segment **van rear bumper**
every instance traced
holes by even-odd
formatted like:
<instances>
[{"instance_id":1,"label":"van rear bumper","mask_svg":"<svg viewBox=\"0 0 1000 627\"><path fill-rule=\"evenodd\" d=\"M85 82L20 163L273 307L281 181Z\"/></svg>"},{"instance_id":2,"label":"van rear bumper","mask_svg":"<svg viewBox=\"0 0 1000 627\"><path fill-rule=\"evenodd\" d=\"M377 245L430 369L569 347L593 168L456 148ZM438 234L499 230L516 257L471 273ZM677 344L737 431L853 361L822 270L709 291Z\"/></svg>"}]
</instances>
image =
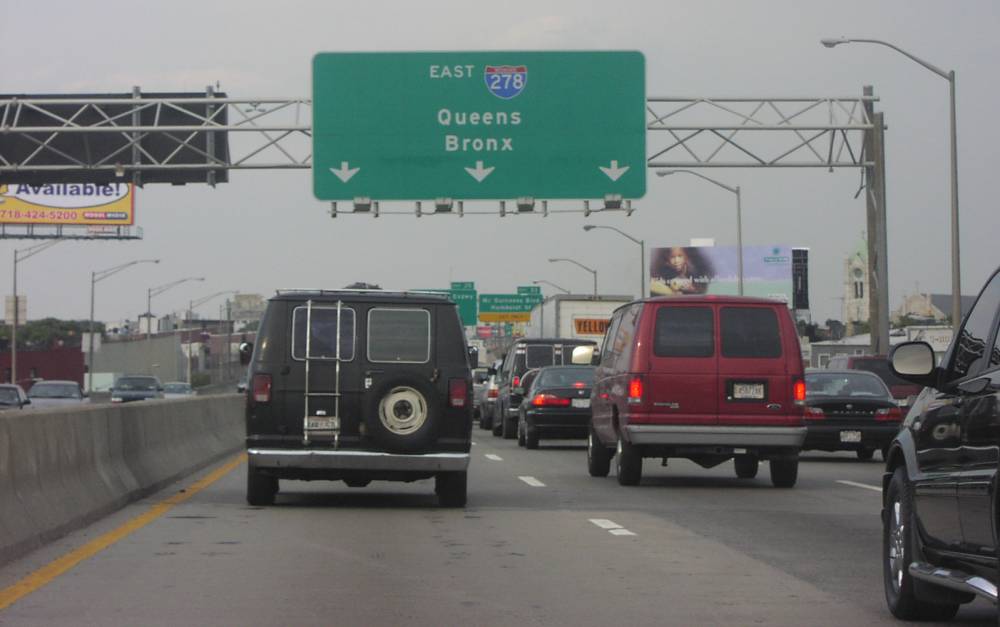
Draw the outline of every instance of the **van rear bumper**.
<instances>
[{"instance_id":1,"label":"van rear bumper","mask_svg":"<svg viewBox=\"0 0 1000 627\"><path fill-rule=\"evenodd\" d=\"M345 450L307 450L251 448L247 450L250 465L255 468L291 469L395 471L440 472L465 471L469 466L470 454L464 453L397 454L373 451Z\"/></svg>"},{"instance_id":2,"label":"van rear bumper","mask_svg":"<svg viewBox=\"0 0 1000 627\"><path fill-rule=\"evenodd\" d=\"M692 445L752 447L801 448L807 433L807 427L769 427L696 425L628 425L624 428L631 443L641 445L647 444L660 445Z\"/></svg>"}]
</instances>

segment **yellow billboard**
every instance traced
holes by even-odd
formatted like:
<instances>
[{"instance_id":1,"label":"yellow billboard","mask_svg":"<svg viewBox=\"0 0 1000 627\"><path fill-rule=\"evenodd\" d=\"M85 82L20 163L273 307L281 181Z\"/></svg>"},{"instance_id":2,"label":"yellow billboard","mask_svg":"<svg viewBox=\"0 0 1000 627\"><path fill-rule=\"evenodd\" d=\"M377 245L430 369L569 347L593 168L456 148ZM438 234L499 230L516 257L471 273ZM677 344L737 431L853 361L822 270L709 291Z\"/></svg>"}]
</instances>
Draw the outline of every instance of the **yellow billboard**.
<instances>
[{"instance_id":1,"label":"yellow billboard","mask_svg":"<svg viewBox=\"0 0 1000 627\"><path fill-rule=\"evenodd\" d=\"M0 224L88 225L119 226L134 224L134 189L132 184L124 183L97 184L91 183L54 183L41 185L25 184L14 184L0 185Z\"/></svg>"}]
</instances>

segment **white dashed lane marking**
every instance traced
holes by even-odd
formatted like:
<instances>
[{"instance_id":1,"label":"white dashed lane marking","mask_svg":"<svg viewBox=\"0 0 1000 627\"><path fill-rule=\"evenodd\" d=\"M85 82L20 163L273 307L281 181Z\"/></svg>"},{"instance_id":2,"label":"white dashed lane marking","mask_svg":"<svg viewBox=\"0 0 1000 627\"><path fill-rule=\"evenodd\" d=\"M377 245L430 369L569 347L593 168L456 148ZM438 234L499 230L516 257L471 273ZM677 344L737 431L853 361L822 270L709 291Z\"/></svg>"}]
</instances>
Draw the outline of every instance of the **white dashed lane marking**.
<instances>
[{"instance_id":1,"label":"white dashed lane marking","mask_svg":"<svg viewBox=\"0 0 1000 627\"><path fill-rule=\"evenodd\" d=\"M544 487L547 485L532 476L519 476L518 478L522 481L530 486L535 487Z\"/></svg>"},{"instance_id":2,"label":"white dashed lane marking","mask_svg":"<svg viewBox=\"0 0 1000 627\"><path fill-rule=\"evenodd\" d=\"M637 534L626 529L617 523L608 519L589 519L590 522L602 529L606 530L611 534L617 536L636 536Z\"/></svg>"},{"instance_id":3,"label":"white dashed lane marking","mask_svg":"<svg viewBox=\"0 0 1000 627\"><path fill-rule=\"evenodd\" d=\"M486 458L492 461L502 461L502 459L500 456L493 454L485 454Z\"/></svg>"},{"instance_id":4,"label":"white dashed lane marking","mask_svg":"<svg viewBox=\"0 0 1000 627\"><path fill-rule=\"evenodd\" d=\"M882 487L862 483L845 480L837 480L836 482L841 484L865 489L875 491L881 493L882 491Z\"/></svg>"}]
</instances>

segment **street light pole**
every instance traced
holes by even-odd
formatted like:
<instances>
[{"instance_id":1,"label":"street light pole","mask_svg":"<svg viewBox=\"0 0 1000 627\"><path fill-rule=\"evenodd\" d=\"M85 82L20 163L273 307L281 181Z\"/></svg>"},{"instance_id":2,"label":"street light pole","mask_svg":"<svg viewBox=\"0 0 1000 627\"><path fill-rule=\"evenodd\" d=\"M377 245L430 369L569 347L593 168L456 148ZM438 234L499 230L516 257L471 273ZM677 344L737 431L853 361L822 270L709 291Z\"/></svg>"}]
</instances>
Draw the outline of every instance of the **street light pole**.
<instances>
[{"instance_id":1,"label":"street light pole","mask_svg":"<svg viewBox=\"0 0 1000 627\"><path fill-rule=\"evenodd\" d=\"M595 229L608 229L616 232L640 246L640 289L637 297L641 299L645 296L647 282L645 270L645 253L644 240L640 240L633 237L613 226L591 225L586 225L582 227L586 232Z\"/></svg>"},{"instance_id":2,"label":"street light pole","mask_svg":"<svg viewBox=\"0 0 1000 627\"><path fill-rule=\"evenodd\" d=\"M740 186L730 186L693 170L681 169L674 169L672 170L657 170L657 175L661 177L671 175L675 173L685 173L693 175L714 184L719 187L731 192L735 194L736 198L737 245L738 294L742 296L744 292L743 253L742 239L741 198L741 190Z\"/></svg>"},{"instance_id":3,"label":"street light pole","mask_svg":"<svg viewBox=\"0 0 1000 627\"><path fill-rule=\"evenodd\" d=\"M593 274L593 293L595 297L598 295L597 278L597 271L584 265L581 263L572 259L566 258L549 258L548 262L555 262L562 261L572 263Z\"/></svg>"},{"instance_id":4,"label":"street light pole","mask_svg":"<svg viewBox=\"0 0 1000 627\"><path fill-rule=\"evenodd\" d=\"M820 43L826 47L831 48L841 44L854 43L868 43L880 45L890 48L926 68L949 82L950 110L950 117L951 219L951 262L952 296L952 325L957 328L961 321L961 292L960 247L957 146L956 97L956 76L954 70L946 71L884 40L847 38L821 39Z\"/></svg>"},{"instance_id":5,"label":"street light pole","mask_svg":"<svg viewBox=\"0 0 1000 627\"><path fill-rule=\"evenodd\" d=\"M92 271L92 275L90 297L90 312L88 330L88 393L92 393L93 385L94 361L93 355L94 345L95 294L95 284L131 266L144 263L159 263L160 259L141 259L122 264L100 271Z\"/></svg>"},{"instance_id":6,"label":"street light pole","mask_svg":"<svg viewBox=\"0 0 1000 627\"><path fill-rule=\"evenodd\" d=\"M19 299L17 291L17 266L19 261L25 260L36 254L41 252L62 241L58 239L38 244L24 249L14 251L13 268L13 323L11 333L11 379L10 383L17 384L17 368L16 364L17 338L17 328L19 324Z\"/></svg>"},{"instance_id":7,"label":"street light pole","mask_svg":"<svg viewBox=\"0 0 1000 627\"><path fill-rule=\"evenodd\" d=\"M533 280L532 283L537 285L540 284L545 284L550 286L566 294L570 294L570 291L558 285L546 280Z\"/></svg>"}]
</instances>

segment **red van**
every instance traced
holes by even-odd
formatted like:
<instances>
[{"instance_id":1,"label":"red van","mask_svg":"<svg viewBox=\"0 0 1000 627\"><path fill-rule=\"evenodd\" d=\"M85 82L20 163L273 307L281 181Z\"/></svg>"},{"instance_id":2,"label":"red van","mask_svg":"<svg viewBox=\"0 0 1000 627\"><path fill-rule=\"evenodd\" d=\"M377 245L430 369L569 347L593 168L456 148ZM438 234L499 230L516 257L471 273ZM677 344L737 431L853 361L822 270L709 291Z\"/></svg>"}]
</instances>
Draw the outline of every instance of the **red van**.
<instances>
[{"instance_id":1,"label":"red van","mask_svg":"<svg viewBox=\"0 0 1000 627\"><path fill-rule=\"evenodd\" d=\"M643 457L687 458L708 469L733 458L738 478L755 478L760 460L768 460L773 486L792 487L797 479L799 453L806 434L803 417L805 396L804 373L797 331L786 304L773 300L731 296L681 296L652 298L626 304L615 311L607 331L593 389L591 426L588 443L588 470L592 476L608 476L612 456L616 459L617 479L622 486L639 484Z\"/></svg>"}]
</instances>

